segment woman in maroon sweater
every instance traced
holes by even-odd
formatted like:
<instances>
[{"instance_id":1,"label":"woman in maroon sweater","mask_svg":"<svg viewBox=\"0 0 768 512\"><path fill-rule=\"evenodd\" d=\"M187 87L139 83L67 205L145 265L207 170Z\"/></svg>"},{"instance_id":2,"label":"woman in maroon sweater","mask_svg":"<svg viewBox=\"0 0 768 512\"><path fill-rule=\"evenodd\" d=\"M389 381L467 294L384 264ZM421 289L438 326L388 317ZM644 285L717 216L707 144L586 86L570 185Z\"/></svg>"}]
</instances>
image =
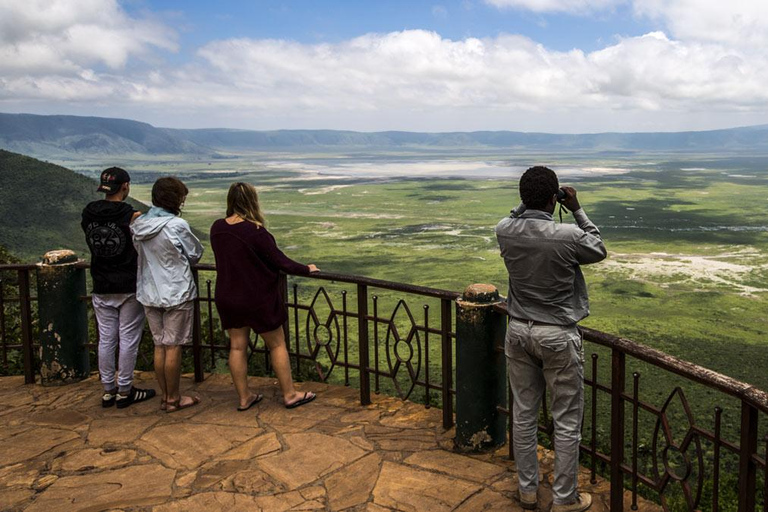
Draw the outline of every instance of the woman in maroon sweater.
<instances>
[{"instance_id":1,"label":"woman in maroon sweater","mask_svg":"<svg viewBox=\"0 0 768 512\"><path fill-rule=\"evenodd\" d=\"M228 192L226 218L215 221L211 228L210 239L216 262L217 274L215 301L223 327L228 333L230 340L229 366L240 404L237 410L244 411L260 400L262 395L250 392L247 381L247 349L251 328L263 338L270 352L270 360L278 379L286 408L293 408L312 401L315 397L313 392L298 393L294 388L283 329L288 317L279 289L279 273L303 275L319 271L316 266L297 263L283 254L277 246L274 237L266 230L255 187L246 183L233 183Z\"/></svg>"}]
</instances>

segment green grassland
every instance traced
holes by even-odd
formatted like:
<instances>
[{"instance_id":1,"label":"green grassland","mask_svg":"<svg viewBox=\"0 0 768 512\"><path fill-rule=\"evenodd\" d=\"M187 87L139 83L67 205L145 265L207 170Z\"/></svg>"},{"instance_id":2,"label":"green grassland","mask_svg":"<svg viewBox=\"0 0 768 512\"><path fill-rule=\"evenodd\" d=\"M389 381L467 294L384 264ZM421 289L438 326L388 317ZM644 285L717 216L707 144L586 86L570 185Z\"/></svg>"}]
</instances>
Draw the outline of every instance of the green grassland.
<instances>
[{"instance_id":1,"label":"green grassland","mask_svg":"<svg viewBox=\"0 0 768 512\"><path fill-rule=\"evenodd\" d=\"M574 180L584 209L601 230L610 253L608 261L585 268L590 291L592 313L584 325L637 340L768 390L768 375L763 366L768 361L766 295L768 288L768 236L764 212L768 196L768 159L719 159L712 157L661 160L657 155L653 164L624 159L589 161L584 157L574 157L551 165L582 164L631 169L628 173ZM206 234L211 223L224 215L227 188L234 179L249 181L259 188L269 227L286 253L299 261L316 263L320 269L459 291L472 282L491 282L506 294L506 277L492 228L518 201L514 179L340 179L306 174L283 165L289 155L254 155L215 163L145 164L144 169L186 175L191 192L182 215L199 231ZM346 158L342 156L292 155L293 160L300 163ZM133 196L148 203L151 184L134 184ZM203 261L212 262L214 257L208 249Z\"/></svg>"}]
</instances>

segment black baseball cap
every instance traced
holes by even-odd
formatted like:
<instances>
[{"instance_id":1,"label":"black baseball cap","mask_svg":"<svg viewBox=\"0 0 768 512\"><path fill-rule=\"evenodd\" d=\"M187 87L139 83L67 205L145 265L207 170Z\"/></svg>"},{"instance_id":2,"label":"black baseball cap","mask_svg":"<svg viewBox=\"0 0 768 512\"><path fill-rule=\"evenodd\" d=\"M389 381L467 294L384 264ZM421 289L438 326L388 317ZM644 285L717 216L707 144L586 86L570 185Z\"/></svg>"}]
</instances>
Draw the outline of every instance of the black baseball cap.
<instances>
[{"instance_id":1,"label":"black baseball cap","mask_svg":"<svg viewBox=\"0 0 768 512\"><path fill-rule=\"evenodd\" d=\"M118 192L122 184L130 182L130 177L127 171L121 168L116 167L112 167L102 171L100 179L100 185L97 189L98 192L103 192L111 195Z\"/></svg>"}]
</instances>

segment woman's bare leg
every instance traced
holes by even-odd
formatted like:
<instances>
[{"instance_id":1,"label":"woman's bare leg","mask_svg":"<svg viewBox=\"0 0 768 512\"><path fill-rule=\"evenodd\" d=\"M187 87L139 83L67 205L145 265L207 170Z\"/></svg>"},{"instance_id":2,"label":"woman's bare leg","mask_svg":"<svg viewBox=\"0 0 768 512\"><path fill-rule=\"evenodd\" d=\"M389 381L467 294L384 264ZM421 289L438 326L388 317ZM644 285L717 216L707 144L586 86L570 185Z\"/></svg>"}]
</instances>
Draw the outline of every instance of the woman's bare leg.
<instances>
[{"instance_id":1,"label":"woman's bare leg","mask_svg":"<svg viewBox=\"0 0 768 512\"><path fill-rule=\"evenodd\" d=\"M229 366L234 385L238 395L240 407L246 407L253 398L254 395L249 388L247 378L248 378L247 369L247 355L248 341L250 333L250 328L246 327L244 328L235 328L227 330L230 340Z\"/></svg>"},{"instance_id":2,"label":"woman's bare leg","mask_svg":"<svg viewBox=\"0 0 768 512\"><path fill-rule=\"evenodd\" d=\"M264 340L270 352L270 360L278 380L284 399L286 405L293 403L302 398L303 394L297 393L294 387L291 373L291 369L289 357L285 342L284 332L282 326L272 331L259 334Z\"/></svg>"}]
</instances>

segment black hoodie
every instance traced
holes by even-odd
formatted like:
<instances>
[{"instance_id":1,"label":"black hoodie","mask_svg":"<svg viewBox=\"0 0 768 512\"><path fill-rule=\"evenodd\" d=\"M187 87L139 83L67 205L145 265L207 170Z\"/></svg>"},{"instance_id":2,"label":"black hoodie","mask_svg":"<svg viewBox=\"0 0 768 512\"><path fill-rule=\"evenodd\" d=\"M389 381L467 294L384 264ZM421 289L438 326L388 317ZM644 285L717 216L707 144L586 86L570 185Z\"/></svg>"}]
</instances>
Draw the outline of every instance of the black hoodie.
<instances>
[{"instance_id":1,"label":"black hoodie","mask_svg":"<svg viewBox=\"0 0 768 512\"><path fill-rule=\"evenodd\" d=\"M129 203L100 200L90 203L83 209L81 226L84 231L91 254L91 273L93 280L93 293L100 294L123 293L135 293L137 276L137 253L133 246L129 226L135 210Z\"/></svg>"}]
</instances>

